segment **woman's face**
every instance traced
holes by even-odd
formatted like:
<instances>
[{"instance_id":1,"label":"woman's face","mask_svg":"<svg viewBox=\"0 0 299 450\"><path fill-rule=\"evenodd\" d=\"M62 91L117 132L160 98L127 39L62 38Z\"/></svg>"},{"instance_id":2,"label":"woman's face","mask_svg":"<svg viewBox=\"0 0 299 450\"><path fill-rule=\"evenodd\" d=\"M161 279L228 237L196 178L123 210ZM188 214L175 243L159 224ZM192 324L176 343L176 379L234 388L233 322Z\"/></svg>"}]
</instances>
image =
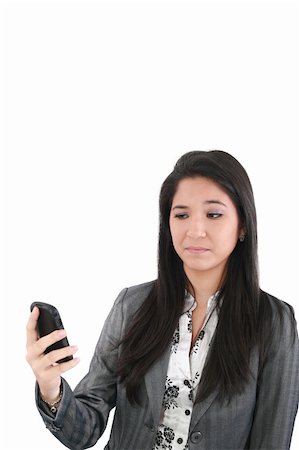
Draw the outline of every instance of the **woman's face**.
<instances>
[{"instance_id":1,"label":"woman's face","mask_svg":"<svg viewBox=\"0 0 299 450\"><path fill-rule=\"evenodd\" d=\"M187 275L202 273L208 276L212 274L221 278L224 272L228 258L234 249L241 233L237 210L227 193L216 183L209 178L201 177L195 178L186 178L180 181L173 199L169 220L172 239L175 250L183 262L184 269Z\"/></svg>"}]
</instances>

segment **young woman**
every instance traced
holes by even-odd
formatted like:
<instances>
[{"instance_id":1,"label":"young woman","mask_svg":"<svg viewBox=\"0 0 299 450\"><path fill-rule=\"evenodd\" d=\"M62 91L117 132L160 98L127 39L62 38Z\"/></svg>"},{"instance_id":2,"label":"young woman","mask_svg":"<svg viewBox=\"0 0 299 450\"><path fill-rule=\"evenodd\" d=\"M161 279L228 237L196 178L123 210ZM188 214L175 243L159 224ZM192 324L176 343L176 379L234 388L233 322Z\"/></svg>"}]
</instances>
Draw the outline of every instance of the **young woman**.
<instances>
[{"instance_id":1,"label":"young woman","mask_svg":"<svg viewBox=\"0 0 299 450\"><path fill-rule=\"evenodd\" d=\"M61 374L75 366L79 359L59 364L55 362L77 351L72 346L45 354L43 350L64 336L60 330L38 339L36 328L39 311L35 308L29 318L27 329L27 359L36 377L36 400L39 411L47 427L66 447L76 450L92 447L104 431L110 410L116 408L110 438L105 450L201 449L206 450L284 450L289 449L298 404L299 388L299 355L297 330L292 307L260 289L258 278L256 213L251 185L245 170L235 158L222 151L193 151L182 156L162 185L160 196L160 220L158 274L157 280L125 289L119 295L105 323L87 374L73 392Z\"/></svg>"}]
</instances>

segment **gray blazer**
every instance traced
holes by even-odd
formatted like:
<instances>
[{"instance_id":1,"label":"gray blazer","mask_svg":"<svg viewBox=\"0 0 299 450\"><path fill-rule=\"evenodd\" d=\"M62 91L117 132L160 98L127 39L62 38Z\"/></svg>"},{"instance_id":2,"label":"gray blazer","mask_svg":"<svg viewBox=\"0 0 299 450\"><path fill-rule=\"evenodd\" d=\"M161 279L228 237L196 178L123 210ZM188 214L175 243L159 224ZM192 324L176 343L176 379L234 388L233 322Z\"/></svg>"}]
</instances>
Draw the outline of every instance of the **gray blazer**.
<instances>
[{"instance_id":1,"label":"gray blazer","mask_svg":"<svg viewBox=\"0 0 299 450\"><path fill-rule=\"evenodd\" d=\"M152 450L160 416L169 357L170 347L160 359L156 361L145 376L141 389L141 406L132 406L127 399L124 387L118 383L115 372L118 356L117 345L131 321L133 315L148 294L152 286L151 282L123 290L117 298L111 311L106 320L87 374L72 392L67 382L63 379L63 398L55 417L40 399L37 385L36 390L36 400L39 411L47 427L64 445L73 450L78 450L93 447L105 429L110 410L116 407L110 438L105 450ZM189 450L196 450L284 450L289 449L294 422L298 406L299 386L299 357L298 336L294 343L291 338L290 327L291 320L288 306L284 305L283 333L275 333L263 368L259 370L259 356L256 352L252 354L251 367L253 376L242 394L236 396L229 404L219 405L216 391L204 401L194 405L189 432ZM274 297L269 296L273 308L276 312Z\"/></svg>"}]
</instances>

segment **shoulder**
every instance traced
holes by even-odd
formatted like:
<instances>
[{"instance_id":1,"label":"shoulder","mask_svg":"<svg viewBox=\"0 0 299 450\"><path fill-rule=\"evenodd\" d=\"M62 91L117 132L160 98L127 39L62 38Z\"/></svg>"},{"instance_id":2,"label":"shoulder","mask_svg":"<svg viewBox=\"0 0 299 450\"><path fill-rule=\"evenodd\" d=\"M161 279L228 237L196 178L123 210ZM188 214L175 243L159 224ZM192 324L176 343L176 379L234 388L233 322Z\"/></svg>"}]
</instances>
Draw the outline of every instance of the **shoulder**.
<instances>
[{"instance_id":1,"label":"shoulder","mask_svg":"<svg viewBox=\"0 0 299 450\"><path fill-rule=\"evenodd\" d=\"M115 307L121 307L124 315L127 314L134 314L143 303L150 293L156 284L155 280L128 287L123 289L118 296L115 302Z\"/></svg>"},{"instance_id":2,"label":"shoulder","mask_svg":"<svg viewBox=\"0 0 299 450\"><path fill-rule=\"evenodd\" d=\"M266 308L265 309L271 310L274 319L294 320L294 310L292 306L288 303L260 289L260 309Z\"/></svg>"},{"instance_id":3,"label":"shoulder","mask_svg":"<svg viewBox=\"0 0 299 450\"><path fill-rule=\"evenodd\" d=\"M156 283L156 279L152 281L146 282L141 284L135 285L127 288L127 292L126 294L127 298L132 298L137 296L138 298L143 295L147 295L151 290L155 284Z\"/></svg>"},{"instance_id":4,"label":"shoulder","mask_svg":"<svg viewBox=\"0 0 299 450\"><path fill-rule=\"evenodd\" d=\"M122 289L115 300L113 305L105 321L104 327L102 331L100 339L101 345L103 344L101 337L109 335L109 339L114 342L118 342L123 332L132 322L132 317L148 296L156 282L152 281L150 282L144 283Z\"/></svg>"},{"instance_id":5,"label":"shoulder","mask_svg":"<svg viewBox=\"0 0 299 450\"><path fill-rule=\"evenodd\" d=\"M268 341L272 342L275 348L285 344L292 345L297 339L297 327L293 307L288 303L268 293L261 290L260 293L259 322L261 334L266 338L268 333Z\"/></svg>"}]
</instances>

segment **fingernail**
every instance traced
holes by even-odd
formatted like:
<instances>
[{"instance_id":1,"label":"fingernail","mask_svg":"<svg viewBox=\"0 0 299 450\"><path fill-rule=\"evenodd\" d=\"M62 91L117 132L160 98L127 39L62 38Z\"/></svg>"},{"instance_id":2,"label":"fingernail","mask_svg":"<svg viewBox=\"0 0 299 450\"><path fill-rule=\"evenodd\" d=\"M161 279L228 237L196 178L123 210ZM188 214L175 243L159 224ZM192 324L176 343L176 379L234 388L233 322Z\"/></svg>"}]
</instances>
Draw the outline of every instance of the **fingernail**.
<instances>
[{"instance_id":1,"label":"fingernail","mask_svg":"<svg viewBox=\"0 0 299 450\"><path fill-rule=\"evenodd\" d=\"M59 330L58 333L59 337L65 337L66 335L66 334L65 330Z\"/></svg>"}]
</instances>

